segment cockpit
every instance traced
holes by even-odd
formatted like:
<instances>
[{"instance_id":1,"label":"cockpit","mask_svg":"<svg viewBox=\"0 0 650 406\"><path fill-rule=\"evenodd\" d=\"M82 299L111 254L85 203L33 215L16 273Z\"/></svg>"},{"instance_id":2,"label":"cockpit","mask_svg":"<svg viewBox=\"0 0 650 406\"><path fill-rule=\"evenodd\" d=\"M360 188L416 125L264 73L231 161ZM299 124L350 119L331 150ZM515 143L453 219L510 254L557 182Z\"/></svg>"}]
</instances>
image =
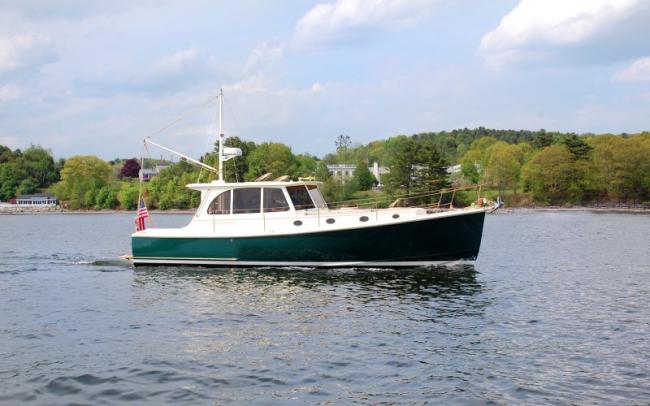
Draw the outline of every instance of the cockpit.
<instances>
[{"instance_id":1,"label":"cockpit","mask_svg":"<svg viewBox=\"0 0 650 406\"><path fill-rule=\"evenodd\" d=\"M207 207L207 215L253 214L281 212L293 210L326 209L327 205L317 185L311 184L300 184L300 185L249 187L238 187L223 190L215 196Z\"/></svg>"}]
</instances>

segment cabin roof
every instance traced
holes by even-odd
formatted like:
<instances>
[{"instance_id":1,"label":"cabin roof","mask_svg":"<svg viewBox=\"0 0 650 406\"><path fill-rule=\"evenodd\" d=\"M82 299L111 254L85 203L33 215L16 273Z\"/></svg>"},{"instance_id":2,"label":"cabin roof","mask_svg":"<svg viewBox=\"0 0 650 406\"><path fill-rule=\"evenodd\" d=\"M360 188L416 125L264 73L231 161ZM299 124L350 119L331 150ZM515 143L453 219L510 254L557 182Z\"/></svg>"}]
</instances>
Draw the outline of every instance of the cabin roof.
<instances>
[{"instance_id":1,"label":"cabin roof","mask_svg":"<svg viewBox=\"0 0 650 406\"><path fill-rule=\"evenodd\" d=\"M249 182L234 182L232 183L226 182L213 181L209 183L195 183L186 185L188 188L199 191L247 187L282 187L306 185L321 185L323 182L315 181L271 181Z\"/></svg>"}]
</instances>

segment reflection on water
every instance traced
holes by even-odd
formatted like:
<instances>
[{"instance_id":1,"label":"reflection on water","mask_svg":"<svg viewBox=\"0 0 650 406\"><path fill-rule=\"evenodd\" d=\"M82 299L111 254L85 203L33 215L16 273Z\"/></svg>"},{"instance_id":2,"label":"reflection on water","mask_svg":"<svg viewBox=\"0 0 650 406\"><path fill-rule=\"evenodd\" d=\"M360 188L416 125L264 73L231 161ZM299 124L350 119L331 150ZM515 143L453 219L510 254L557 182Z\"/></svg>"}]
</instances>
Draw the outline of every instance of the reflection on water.
<instances>
[{"instance_id":1,"label":"reflection on water","mask_svg":"<svg viewBox=\"0 0 650 406\"><path fill-rule=\"evenodd\" d=\"M259 269L197 270L193 268L166 268L138 269L135 273L134 286L143 289L134 297L147 301L171 293L183 296L188 302L201 303L197 308L202 310L211 309L217 312L229 311L236 312L245 309L247 313L264 314L270 309L288 312L319 311L325 307L340 306L362 312L369 312L390 307L393 312L405 311L405 317L418 317L423 320L435 320L436 318L475 314L488 304L486 297L474 297L484 289L476 278L477 273L473 265L458 265L452 268L423 268L392 270L330 269Z\"/></svg>"},{"instance_id":2,"label":"reflection on water","mask_svg":"<svg viewBox=\"0 0 650 406\"><path fill-rule=\"evenodd\" d=\"M449 267L436 267L390 270L391 269L315 269L281 268L233 269L218 270L212 269L198 269L194 267L172 267L136 268L134 282L143 285L150 283L166 285L181 280L219 289L232 289L233 285L260 286L275 285L289 287L298 287L306 289L317 289L324 286L351 285L369 288L373 290L384 290L395 296L416 294L424 297L434 297L446 294L470 295L480 291L481 287L476 278L477 271L471 263Z\"/></svg>"}]
</instances>

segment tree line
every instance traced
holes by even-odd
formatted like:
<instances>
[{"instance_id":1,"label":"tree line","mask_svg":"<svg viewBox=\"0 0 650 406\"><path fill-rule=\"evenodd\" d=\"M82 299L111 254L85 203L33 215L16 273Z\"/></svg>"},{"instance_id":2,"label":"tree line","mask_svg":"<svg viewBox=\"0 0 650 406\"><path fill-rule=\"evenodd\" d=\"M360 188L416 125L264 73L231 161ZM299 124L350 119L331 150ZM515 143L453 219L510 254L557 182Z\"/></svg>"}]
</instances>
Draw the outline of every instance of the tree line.
<instances>
[{"instance_id":1,"label":"tree line","mask_svg":"<svg viewBox=\"0 0 650 406\"><path fill-rule=\"evenodd\" d=\"M51 152L39 146L31 146L24 151L17 149L13 151L6 146L0 145L0 201L5 201L17 195L34 193L40 189L46 188L58 181L60 172L64 161L62 160L55 162L52 156Z\"/></svg>"},{"instance_id":2,"label":"tree line","mask_svg":"<svg viewBox=\"0 0 650 406\"><path fill-rule=\"evenodd\" d=\"M611 135L587 136L568 134L552 136L541 134L530 143L524 142L513 144L488 136L474 141L461 159L461 172L464 180L493 187L502 195L509 195L514 203L551 205L650 204L650 131L634 135L618 136Z\"/></svg>"},{"instance_id":3,"label":"tree line","mask_svg":"<svg viewBox=\"0 0 650 406\"><path fill-rule=\"evenodd\" d=\"M478 184L506 197L511 204L650 204L650 133L613 135L609 134L600 135L534 131L494 130L481 128L402 135L362 145L353 143L349 136L341 135L334 142L335 151L321 158L307 154L294 154L289 146L274 142L255 143L232 136L225 141L227 146L240 148L243 155L225 162L224 175L228 182L252 181L269 172L272 179L286 175L291 179L312 178L323 182L322 190L329 201L338 201L381 194L391 197L399 195L434 191L442 188ZM200 193L184 187L190 183L214 180L215 174L182 161L171 163L149 182L139 183L140 159L104 161L94 156L76 156L55 161L50 151L39 146L32 146L22 151L0 146L0 200L5 201L17 195L46 190L52 192L69 209L135 209L139 194L143 195L149 208L170 209L185 209L199 206ZM331 176L327 164L357 164L351 179ZM370 191L378 182L368 168L374 161L390 169L390 173L382 176L382 191ZM201 161L213 167L218 167L217 146L203 155ZM455 164L460 164L460 171L450 175L446 168ZM145 168L151 168L160 161L144 160Z\"/></svg>"}]
</instances>

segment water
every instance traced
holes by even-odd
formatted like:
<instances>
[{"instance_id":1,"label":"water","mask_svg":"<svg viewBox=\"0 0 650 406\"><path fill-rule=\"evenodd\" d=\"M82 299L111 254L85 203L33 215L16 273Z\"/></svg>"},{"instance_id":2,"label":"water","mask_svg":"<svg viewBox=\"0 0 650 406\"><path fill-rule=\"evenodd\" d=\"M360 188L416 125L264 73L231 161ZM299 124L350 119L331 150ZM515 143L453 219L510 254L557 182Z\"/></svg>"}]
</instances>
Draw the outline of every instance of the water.
<instances>
[{"instance_id":1,"label":"water","mask_svg":"<svg viewBox=\"0 0 650 406\"><path fill-rule=\"evenodd\" d=\"M482 250L475 267L456 266L449 269L382 271L250 270L204 270L165 268L134 270L114 258L129 252L129 235L133 224L131 215L62 215L0 216L0 403L7 404L219 404L228 402L358 404L394 403L401 404L650 404L650 215L580 213L575 211L492 215L487 218ZM154 215L157 224L174 226L186 223L190 216Z\"/></svg>"}]
</instances>

